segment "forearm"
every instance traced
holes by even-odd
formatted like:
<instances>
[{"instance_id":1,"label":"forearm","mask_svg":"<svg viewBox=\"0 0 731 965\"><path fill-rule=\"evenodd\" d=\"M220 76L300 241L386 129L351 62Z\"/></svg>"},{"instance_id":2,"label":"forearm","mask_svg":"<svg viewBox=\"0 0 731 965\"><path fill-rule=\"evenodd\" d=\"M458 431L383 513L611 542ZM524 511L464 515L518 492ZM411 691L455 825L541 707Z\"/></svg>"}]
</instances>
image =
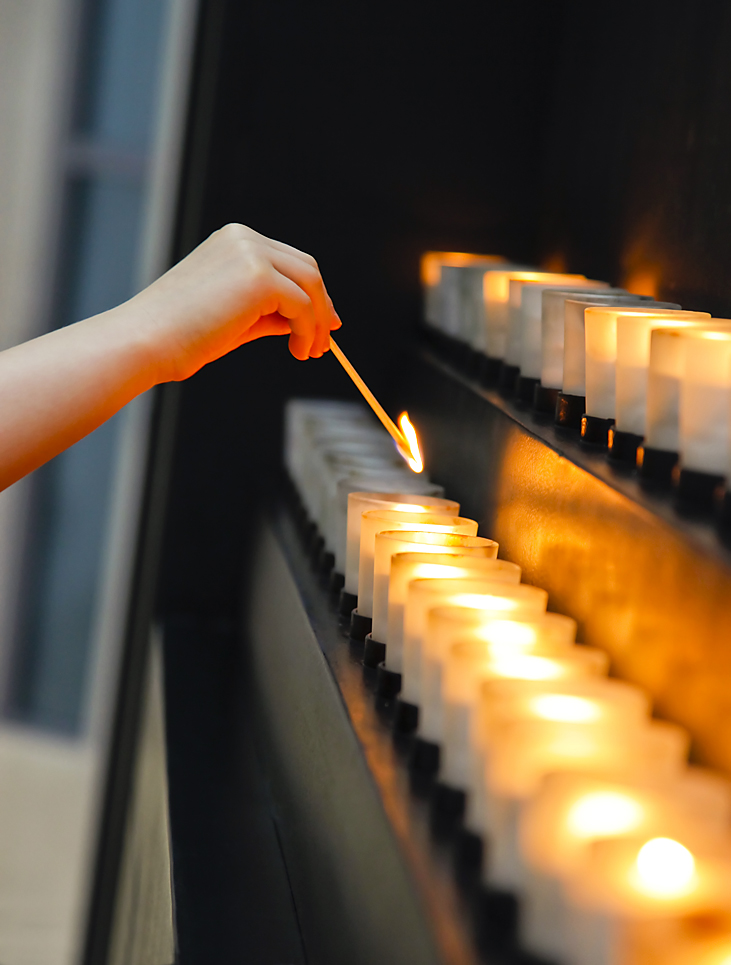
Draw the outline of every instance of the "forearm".
<instances>
[{"instance_id":1,"label":"forearm","mask_svg":"<svg viewBox=\"0 0 731 965\"><path fill-rule=\"evenodd\" d=\"M134 300L105 313L50 333L0 353L0 489L6 488L94 430L132 399L158 382L158 365L141 310Z\"/></svg>"}]
</instances>

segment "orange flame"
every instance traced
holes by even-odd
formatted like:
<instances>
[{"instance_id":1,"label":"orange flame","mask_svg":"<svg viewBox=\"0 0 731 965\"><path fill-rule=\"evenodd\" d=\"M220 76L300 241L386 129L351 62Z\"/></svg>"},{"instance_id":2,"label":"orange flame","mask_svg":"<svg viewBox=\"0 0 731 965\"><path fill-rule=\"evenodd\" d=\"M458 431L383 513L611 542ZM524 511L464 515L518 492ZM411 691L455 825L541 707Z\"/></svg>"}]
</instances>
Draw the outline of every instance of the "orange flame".
<instances>
[{"instance_id":1,"label":"orange flame","mask_svg":"<svg viewBox=\"0 0 731 965\"><path fill-rule=\"evenodd\" d=\"M405 442L407 446L399 446L399 451L410 467L416 473L421 473L424 467L419 445L417 433L408 416L407 412L403 412L398 419L398 424Z\"/></svg>"}]
</instances>

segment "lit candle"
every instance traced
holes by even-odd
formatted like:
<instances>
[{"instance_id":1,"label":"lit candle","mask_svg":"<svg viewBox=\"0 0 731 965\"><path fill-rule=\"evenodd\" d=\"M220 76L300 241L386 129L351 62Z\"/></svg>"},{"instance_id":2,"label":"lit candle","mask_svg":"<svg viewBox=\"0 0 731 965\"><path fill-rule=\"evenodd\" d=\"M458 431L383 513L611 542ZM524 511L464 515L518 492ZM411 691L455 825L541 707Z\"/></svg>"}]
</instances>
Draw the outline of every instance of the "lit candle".
<instances>
[{"instance_id":1,"label":"lit candle","mask_svg":"<svg viewBox=\"0 0 731 965\"><path fill-rule=\"evenodd\" d=\"M680 383L679 424L680 460L681 466L677 494L681 508L693 511L710 511L713 507L714 492L728 472L731 414L731 330L721 330L721 326L731 326L731 320L721 320L717 330L691 329L681 331L679 337L683 345L683 370Z\"/></svg>"},{"instance_id":2,"label":"lit candle","mask_svg":"<svg viewBox=\"0 0 731 965\"><path fill-rule=\"evenodd\" d=\"M512 396L520 365L523 323L522 299L524 290L527 286L556 285L563 285L575 288L592 288L603 283L587 279L582 275L564 275L556 273L547 273L541 278L512 278L509 283L508 322L503 363L500 374L500 391L507 396Z\"/></svg>"},{"instance_id":3,"label":"lit candle","mask_svg":"<svg viewBox=\"0 0 731 965\"><path fill-rule=\"evenodd\" d=\"M537 795L525 808L520 820L519 843L526 870L522 891L522 939L527 948L540 954L563 961L566 953L562 924L564 913L562 884L580 869L588 848L596 840L642 834L671 834L689 817L700 820L707 826L723 832L730 818L731 800L728 781L698 768L687 768L669 780L641 776L631 782L580 774L563 773L547 775Z\"/></svg>"},{"instance_id":4,"label":"lit candle","mask_svg":"<svg viewBox=\"0 0 731 965\"><path fill-rule=\"evenodd\" d=\"M424 301L424 316L427 323L433 327L439 328L442 320L442 297L441 284L443 276L442 269L447 266L454 266L477 265L494 266L503 262L502 256L480 255L462 252L452 252L430 251L424 253L421 257L420 270Z\"/></svg>"},{"instance_id":5,"label":"lit candle","mask_svg":"<svg viewBox=\"0 0 731 965\"><path fill-rule=\"evenodd\" d=\"M636 450L644 434L646 410L647 374L649 363L651 333L653 329L668 326L688 327L710 317L707 313L663 309L650 305L636 308L602 307L586 308L585 314L586 388L586 415L592 419L605 421L608 427L616 423L609 431L610 458L635 466Z\"/></svg>"},{"instance_id":6,"label":"lit candle","mask_svg":"<svg viewBox=\"0 0 731 965\"><path fill-rule=\"evenodd\" d=\"M443 782L469 790L476 755L480 750L473 736L474 720L478 711L480 687L485 681L507 679L526 681L544 681L546 685L576 678L605 675L608 671L608 656L604 651L587 646L557 645L549 642L537 643L528 651L517 652L503 645L495 650L483 641L468 639L455 642L450 648L442 669L441 679L425 670L422 688L425 695L424 705L430 709L423 714L423 732L431 734L430 739L441 741L443 748Z\"/></svg>"},{"instance_id":7,"label":"lit candle","mask_svg":"<svg viewBox=\"0 0 731 965\"><path fill-rule=\"evenodd\" d=\"M401 535L413 541L412 547L419 552L400 552L391 558L391 571L388 590L388 612L386 634L387 649L386 658L386 669L400 674L403 670L404 613L409 583L419 579L448 578L455 575L452 568L446 573L444 568L463 558L468 562L476 557L494 559L493 549L497 544L486 538L427 533L415 534L406 532ZM500 560L503 569L513 569L516 583L520 581L520 566Z\"/></svg>"},{"instance_id":8,"label":"lit candle","mask_svg":"<svg viewBox=\"0 0 731 965\"><path fill-rule=\"evenodd\" d=\"M544 590L516 582L520 576L508 570L500 574L501 584L488 580L446 580L442 579L416 580L409 584L404 614L403 690L402 699L418 706L423 702L422 673L426 659L432 659L424 651L429 610L449 605L455 611L451 616L455 626L471 627L495 618L532 617L544 612L547 604L547 594Z\"/></svg>"},{"instance_id":9,"label":"lit candle","mask_svg":"<svg viewBox=\"0 0 731 965\"><path fill-rule=\"evenodd\" d=\"M521 371L516 390L516 399L528 405L533 405L533 388L540 382L542 363L542 327L543 293L550 291L560 292L568 296L586 295L597 289L597 293L612 294L625 294L622 289L611 288L608 283L586 279L584 283L579 283L574 286L559 284L528 283L523 286L521 296L521 324L519 358L517 363Z\"/></svg>"},{"instance_id":10,"label":"lit candle","mask_svg":"<svg viewBox=\"0 0 731 965\"><path fill-rule=\"evenodd\" d=\"M346 554L345 589L347 593L357 596L358 592L362 513L376 509L408 511L411 506L414 513L443 513L452 516L459 516L459 502L436 497L423 498L410 491L401 492L380 493L376 492L352 492L348 494L347 501Z\"/></svg>"},{"instance_id":11,"label":"lit candle","mask_svg":"<svg viewBox=\"0 0 731 965\"><path fill-rule=\"evenodd\" d=\"M535 390L534 405L535 411L544 416L554 417L558 397L563 387L564 372L563 371L564 359L565 303L575 297L560 290L547 289L542 293L541 302L540 384ZM583 300L595 304L601 304L601 295L621 294L621 292L613 289L602 292L587 292L581 296Z\"/></svg>"},{"instance_id":12,"label":"lit candle","mask_svg":"<svg viewBox=\"0 0 731 965\"><path fill-rule=\"evenodd\" d=\"M656 303L644 296L626 295L616 295L593 299L567 299L564 304L563 386L558 398L556 414L556 424L566 428L581 429L581 419L585 412L586 378L586 360L585 313L586 309L599 305L610 306L615 305L628 307L652 304L660 308L676 308L680 306L663 303ZM591 440L584 435L585 442Z\"/></svg>"},{"instance_id":13,"label":"lit candle","mask_svg":"<svg viewBox=\"0 0 731 965\"><path fill-rule=\"evenodd\" d=\"M510 283L517 280L550 282L556 279L555 273L525 270L501 270L497 269L485 274L483 284L486 315L485 347L487 356L491 359L501 362L506 356L510 311Z\"/></svg>"},{"instance_id":14,"label":"lit candle","mask_svg":"<svg viewBox=\"0 0 731 965\"><path fill-rule=\"evenodd\" d=\"M518 830L522 809L539 790L543 777L552 772L586 772L602 775L640 775L653 773L669 775L680 772L687 755L689 739L684 729L664 722L639 722L631 716L615 720L610 727L600 718L581 721L569 712L567 721L557 712L554 719L510 721L482 743L486 769L481 784L481 816L492 846L489 881L502 887L515 887L521 884L522 868L518 843Z\"/></svg>"},{"instance_id":15,"label":"lit candle","mask_svg":"<svg viewBox=\"0 0 731 965\"><path fill-rule=\"evenodd\" d=\"M444 494L443 487L430 482L426 474L415 474L404 466L392 475L389 470L355 470L338 481L333 510L335 522L335 568L343 577L343 586L346 572L348 500L349 494L360 492L368 493L421 495L442 498ZM376 504L371 504L368 508L376 508ZM357 577L355 583L357 589Z\"/></svg>"},{"instance_id":16,"label":"lit candle","mask_svg":"<svg viewBox=\"0 0 731 965\"><path fill-rule=\"evenodd\" d=\"M638 464L640 479L644 488L670 489L672 474L678 461L679 439L679 412L680 382L683 366L682 341L680 337L680 328L652 330L648 374L645 437L643 446L638 450Z\"/></svg>"},{"instance_id":17,"label":"lit candle","mask_svg":"<svg viewBox=\"0 0 731 965\"><path fill-rule=\"evenodd\" d=\"M451 533L470 536L477 536L478 523L467 518L429 513L422 514L401 510L373 510L362 514L358 579L358 612L361 617L372 618L373 609L374 565L375 540L378 533L389 530L393 531L398 530L424 531L439 533Z\"/></svg>"},{"instance_id":18,"label":"lit candle","mask_svg":"<svg viewBox=\"0 0 731 965\"><path fill-rule=\"evenodd\" d=\"M388 633L390 582L393 557L398 554L424 550L427 545L432 553L444 553L444 543L455 537L453 533L415 533L407 531L384 531L376 535L374 557L373 622L373 639L389 644ZM483 545L476 547L479 551L463 557L450 556L443 566L454 567L469 567L484 573L501 568L515 568L515 564L496 560L498 548L497 542L485 539ZM421 542L413 537L426 536L429 542ZM461 537L476 540L480 538L476 537ZM431 541L442 540L441 545ZM435 574L429 573L429 579Z\"/></svg>"},{"instance_id":19,"label":"lit candle","mask_svg":"<svg viewBox=\"0 0 731 965\"><path fill-rule=\"evenodd\" d=\"M566 935L567 959L574 965L594 965L599 962L628 962L634 965L664 965L674 951L684 923L693 918L699 923L703 915L713 928L714 920L727 922L731 909L731 841L728 835L710 832L701 822L678 822L678 831L669 835L651 834L596 840L586 854L581 869L566 884Z\"/></svg>"}]
</instances>

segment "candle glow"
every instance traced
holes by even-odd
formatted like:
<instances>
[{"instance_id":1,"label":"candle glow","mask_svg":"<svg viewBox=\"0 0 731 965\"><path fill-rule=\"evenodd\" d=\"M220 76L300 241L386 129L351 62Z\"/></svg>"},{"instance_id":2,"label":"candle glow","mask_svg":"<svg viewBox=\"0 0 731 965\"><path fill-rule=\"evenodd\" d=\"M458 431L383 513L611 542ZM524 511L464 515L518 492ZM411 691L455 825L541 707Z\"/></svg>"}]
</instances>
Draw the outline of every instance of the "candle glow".
<instances>
[{"instance_id":1,"label":"candle glow","mask_svg":"<svg viewBox=\"0 0 731 965\"><path fill-rule=\"evenodd\" d=\"M673 898L688 894L693 888L695 881L695 860L691 852L680 843L670 838L658 837L649 841L640 848L636 860L634 870L636 874L634 885L643 892L656 897Z\"/></svg>"},{"instance_id":2,"label":"candle glow","mask_svg":"<svg viewBox=\"0 0 731 965\"><path fill-rule=\"evenodd\" d=\"M627 794L608 790L591 792L585 795L573 804L566 817L567 828L571 834L579 838L588 839L626 834L636 829L643 819L644 811L640 803Z\"/></svg>"}]
</instances>

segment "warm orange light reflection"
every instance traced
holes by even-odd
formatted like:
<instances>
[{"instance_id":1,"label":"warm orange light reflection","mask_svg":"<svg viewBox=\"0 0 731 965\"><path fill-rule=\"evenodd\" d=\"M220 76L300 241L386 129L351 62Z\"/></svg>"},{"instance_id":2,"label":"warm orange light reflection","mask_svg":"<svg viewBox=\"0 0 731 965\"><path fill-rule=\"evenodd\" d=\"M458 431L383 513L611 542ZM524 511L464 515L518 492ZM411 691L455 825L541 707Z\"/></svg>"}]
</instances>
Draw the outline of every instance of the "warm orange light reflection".
<instances>
[{"instance_id":1,"label":"warm orange light reflection","mask_svg":"<svg viewBox=\"0 0 731 965\"><path fill-rule=\"evenodd\" d=\"M439 284L441 277L441 266L451 266L460 267L475 264L494 264L504 262L503 256L491 255L480 255L463 252L428 251L422 254L420 264L421 281L426 286L431 287Z\"/></svg>"},{"instance_id":2,"label":"warm orange light reflection","mask_svg":"<svg viewBox=\"0 0 731 965\"><path fill-rule=\"evenodd\" d=\"M411 469L416 473L421 473L424 467L423 460L421 454L416 431L409 419L407 412L403 412L399 417L398 424L408 448L399 446L399 450Z\"/></svg>"}]
</instances>

